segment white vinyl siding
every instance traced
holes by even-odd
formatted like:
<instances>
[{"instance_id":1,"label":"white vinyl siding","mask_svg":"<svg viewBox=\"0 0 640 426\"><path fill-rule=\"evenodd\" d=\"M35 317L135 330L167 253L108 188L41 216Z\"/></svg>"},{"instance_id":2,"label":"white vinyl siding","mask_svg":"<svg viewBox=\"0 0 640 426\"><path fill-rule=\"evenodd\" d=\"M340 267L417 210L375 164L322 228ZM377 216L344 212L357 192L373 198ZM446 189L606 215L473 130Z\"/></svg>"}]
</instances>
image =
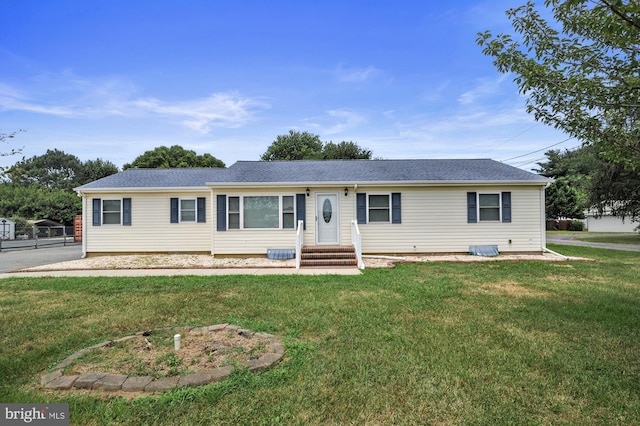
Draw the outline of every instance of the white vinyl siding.
<instances>
[{"instance_id":1,"label":"white vinyl siding","mask_svg":"<svg viewBox=\"0 0 640 426\"><path fill-rule=\"evenodd\" d=\"M105 200L116 199L112 194L92 194L85 198L87 219L85 219L86 245L86 253L132 253L163 252L167 253L192 252L211 253L211 225L213 221L210 208L211 202L210 191L188 193L132 193L120 194L121 199L126 197L131 198L132 215L132 226L92 226L92 211L91 204L93 198L101 198ZM185 199L195 199L199 197L206 197L206 223L192 223L187 226L170 226L170 200L173 196Z\"/></svg>"},{"instance_id":2,"label":"white vinyl siding","mask_svg":"<svg viewBox=\"0 0 640 426\"><path fill-rule=\"evenodd\" d=\"M404 187L393 188L393 192L400 192L402 196L402 224L384 223L358 225L362 236L363 253L367 254L466 253L470 245L498 244L500 252L541 252L543 245L542 225L544 213L540 209L543 192L540 187L484 187L426 188ZM512 222L485 221L471 224L467 223L467 191L475 191L479 193L500 193L504 191L511 191ZM367 193L379 193L383 188L360 186L357 191Z\"/></svg>"}]
</instances>

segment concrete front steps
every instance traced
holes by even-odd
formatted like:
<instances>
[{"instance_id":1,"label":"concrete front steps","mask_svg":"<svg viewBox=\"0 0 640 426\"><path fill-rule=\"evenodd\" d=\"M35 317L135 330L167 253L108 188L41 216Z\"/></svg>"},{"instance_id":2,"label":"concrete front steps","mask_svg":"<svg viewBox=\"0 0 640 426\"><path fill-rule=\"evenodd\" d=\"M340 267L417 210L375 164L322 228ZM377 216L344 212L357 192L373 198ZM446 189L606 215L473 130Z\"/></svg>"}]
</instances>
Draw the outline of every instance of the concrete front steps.
<instances>
[{"instance_id":1,"label":"concrete front steps","mask_svg":"<svg viewBox=\"0 0 640 426\"><path fill-rule=\"evenodd\" d=\"M303 246L301 250L300 266L309 268L314 267L357 267L357 260L354 246L328 246L320 245L318 246Z\"/></svg>"}]
</instances>

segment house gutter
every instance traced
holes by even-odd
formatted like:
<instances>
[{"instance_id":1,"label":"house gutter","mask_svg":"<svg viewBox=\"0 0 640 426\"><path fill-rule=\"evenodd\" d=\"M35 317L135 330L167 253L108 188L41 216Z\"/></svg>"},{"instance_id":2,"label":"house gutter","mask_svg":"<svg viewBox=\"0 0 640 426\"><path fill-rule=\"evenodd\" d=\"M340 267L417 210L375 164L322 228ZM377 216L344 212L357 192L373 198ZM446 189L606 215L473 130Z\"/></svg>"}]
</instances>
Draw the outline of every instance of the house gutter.
<instances>
[{"instance_id":1,"label":"house gutter","mask_svg":"<svg viewBox=\"0 0 640 426\"><path fill-rule=\"evenodd\" d=\"M492 180L482 181L476 180L454 181L359 181L358 185L351 182L339 181L300 181L278 182L207 182L206 185L217 189L234 188L278 187L306 186L311 187L329 187L351 185L382 186L396 186L411 187L415 186L446 187L477 186L491 186L495 185L506 186L541 186L545 187L549 185L549 181L545 180L529 181Z\"/></svg>"}]
</instances>

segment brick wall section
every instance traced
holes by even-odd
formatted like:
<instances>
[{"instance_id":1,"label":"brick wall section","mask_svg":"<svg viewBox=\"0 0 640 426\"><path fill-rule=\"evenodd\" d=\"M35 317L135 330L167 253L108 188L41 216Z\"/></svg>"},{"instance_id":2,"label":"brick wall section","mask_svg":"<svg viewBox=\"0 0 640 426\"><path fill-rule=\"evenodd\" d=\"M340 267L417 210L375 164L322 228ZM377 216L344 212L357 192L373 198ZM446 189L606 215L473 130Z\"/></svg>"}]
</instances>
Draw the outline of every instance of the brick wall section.
<instances>
[{"instance_id":1,"label":"brick wall section","mask_svg":"<svg viewBox=\"0 0 640 426\"><path fill-rule=\"evenodd\" d=\"M74 241L78 242L83 240L82 239L82 215L76 215L74 218Z\"/></svg>"}]
</instances>

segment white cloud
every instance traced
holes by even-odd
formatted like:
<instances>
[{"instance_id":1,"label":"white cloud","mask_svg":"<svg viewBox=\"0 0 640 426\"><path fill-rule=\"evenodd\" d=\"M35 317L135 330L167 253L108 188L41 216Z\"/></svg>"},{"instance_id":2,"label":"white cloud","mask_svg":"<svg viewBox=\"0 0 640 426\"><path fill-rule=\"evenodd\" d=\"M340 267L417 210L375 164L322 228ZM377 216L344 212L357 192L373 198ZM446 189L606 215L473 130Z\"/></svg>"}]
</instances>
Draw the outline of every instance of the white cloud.
<instances>
[{"instance_id":1,"label":"white cloud","mask_svg":"<svg viewBox=\"0 0 640 426\"><path fill-rule=\"evenodd\" d=\"M465 105L473 104L478 100L490 97L499 93L500 93L500 86L507 76L503 74L496 79L478 79L475 87L461 94L457 99L460 104Z\"/></svg>"},{"instance_id":2,"label":"white cloud","mask_svg":"<svg viewBox=\"0 0 640 426\"><path fill-rule=\"evenodd\" d=\"M205 134L217 127L234 128L240 127L254 119L254 108L268 108L267 104L259 100L243 97L235 93L216 93L206 98L172 103L152 98L135 100L130 103L142 112L168 118L179 122L187 127Z\"/></svg>"},{"instance_id":3,"label":"white cloud","mask_svg":"<svg viewBox=\"0 0 640 426\"><path fill-rule=\"evenodd\" d=\"M345 109L326 110L326 115L321 117L314 117L303 120L306 126L310 127L320 134L320 136L337 134L357 127L367 121L366 117L357 112Z\"/></svg>"},{"instance_id":4,"label":"white cloud","mask_svg":"<svg viewBox=\"0 0 640 426\"><path fill-rule=\"evenodd\" d=\"M0 82L0 111L20 111L37 114L70 118L100 118L114 116L133 118L150 117L158 117L178 123L188 128L205 134L218 127L233 128L240 127L251 121L255 120L256 110L269 108L268 104L260 99L247 97L231 92L214 93L204 98L191 99L172 102L151 97L146 98L138 97L136 88L131 84L115 79L109 79L92 81L78 78L67 73L53 76L49 75L39 77L37 87L28 93Z\"/></svg>"},{"instance_id":5,"label":"white cloud","mask_svg":"<svg viewBox=\"0 0 640 426\"><path fill-rule=\"evenodd\" d=\"M335 78L340 82L347 83L353 83L364 82L372 79L383 73L375 67L371 66L364 68L348 68L340 64L334 71Z\"/></svg>"}]
</instances>

